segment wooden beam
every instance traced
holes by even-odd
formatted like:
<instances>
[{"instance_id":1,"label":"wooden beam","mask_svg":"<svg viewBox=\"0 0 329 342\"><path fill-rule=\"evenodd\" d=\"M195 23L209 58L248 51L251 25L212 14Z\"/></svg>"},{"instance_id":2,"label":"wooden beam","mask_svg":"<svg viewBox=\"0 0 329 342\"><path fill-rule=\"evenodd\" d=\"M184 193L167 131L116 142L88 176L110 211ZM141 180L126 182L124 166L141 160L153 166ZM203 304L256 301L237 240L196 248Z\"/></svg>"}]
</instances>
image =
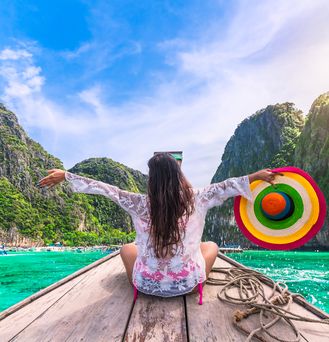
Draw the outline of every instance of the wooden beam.
<instances>
[{"instance_id":1,"label":"wooden beam","mask_svg":"<svg viewBox=\"0 0 329 342\"><path fill-rule=\"evenodd\" d=\"M196 298L197 294L186 296L186 305L189 339L191 341L209 340L214 341L245 341L247 335L237 329L233 322L233 315L236 310L246 310L248 306L229 303L219 300L217 295L223 286L206 284L204 288L204 296L203 305L196 305ZM327 342L329 334L329 326L324 324L293 321L302 334L307 340L312 341L316 339L317 342ZM271 328L270 332L283 339L293 340L294 335L288 325L282 319L280 322ZM259 327L259 315L252 315L238 324L249 332ZM216 259L214 267L230 267L235 266L246 267L236 262L223 254L219 254L219 257ZM291 311L306 317L316 319L320 318L305 307L293 301ZM272 292L271 281L263 281L264 285L265 295L269 296ZM258 335L268 342L276 341L260 331ZM210 277L223 279L224 275L219 273L211 272ZM237 289L231 289L229 294L238 298ZM266 323L269 321L264 318Z\"/></svg>"},{"instance_id":2,"label":"wooden beam","mask_svg":"<svg viewBox=\"0 0 329 342\"><path fill-rule=\"evenodd\" d=\"M185 313L184 300L183 296L165 298L148 295L139 292L138 297L132 312L125 336L124 341L128 342L137 342L141 341L145 342L150 341L187 341L186 320Z\"/></svg>"},{"instance_id":3,"label":"wooden beam","mask_svg":"<svg viewBox=\"0 0 329 342\"><path fill-rule=\"evenodd\" d=\"M90 270L85 277L40 315L36 318L17 335L14 341L64 341L68 340L77 341L121 341L123 337L125 329L133 303L133 290L128 281L121 258L118 256L98 265L97 267ZM28 306L33 313L34 308L33 303Z\"/></svg>"},{"instance_id":4,"label":"wooden beam","mask_svg":"<svg viewBox=\"0 0 329 342\"><path fill-rule=\"evenodd\" d=\"M0 313L0 321L23 307L59 287L66 283L70 282L73 279L81 275L104 262L118 255L121 251L117 251L110 254L80 269L64 278L45 288L28 297L5 310Z\"/></svg>"}]
</instances>

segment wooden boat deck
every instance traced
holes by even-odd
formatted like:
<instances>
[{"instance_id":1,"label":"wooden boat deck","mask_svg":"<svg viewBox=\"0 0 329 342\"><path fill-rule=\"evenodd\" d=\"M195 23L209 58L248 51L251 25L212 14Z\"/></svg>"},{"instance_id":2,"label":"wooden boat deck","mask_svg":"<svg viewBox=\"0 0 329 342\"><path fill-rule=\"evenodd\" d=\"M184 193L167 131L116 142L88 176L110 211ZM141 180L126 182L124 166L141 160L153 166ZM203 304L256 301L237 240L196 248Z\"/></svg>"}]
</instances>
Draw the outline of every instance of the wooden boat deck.
<instances>
[{"instance_id":1,"label":"wooden boat deck","mask_svg":"<svg viewBox=\"0 0 329 342\"><path fill-rule=\"evenodd\" d=\"M87 266L71 275L31 296L0 313L0 341L136 341L230 341L241 342L246 340L246 336L233 326L232 314L235 309L241 309L241 306L231 304L218 300L217 294L221 287L206 284L203 293L203 305L198 304L198 294L166 298L145 295L139 292L137 302L133 303L133 290L128 282L122 261L117 251ZM300 322L295 322L306 341L329 342L329 325ZM328 314L301 299L297 298L292 306L292 311L313 318L329 318ZM214 267L225 267L240 264L219 252ZM270 331L278 332L287 339L293 337L282 321L279 329ZM251 330L255 328L255 319L248 317L246 325ZM221 277L216 273L211 273L211 277ZM266 291L271 292L270 287L266 285ZM272 341L266 335L265 341Z\"/></svg>"}]
</instances>

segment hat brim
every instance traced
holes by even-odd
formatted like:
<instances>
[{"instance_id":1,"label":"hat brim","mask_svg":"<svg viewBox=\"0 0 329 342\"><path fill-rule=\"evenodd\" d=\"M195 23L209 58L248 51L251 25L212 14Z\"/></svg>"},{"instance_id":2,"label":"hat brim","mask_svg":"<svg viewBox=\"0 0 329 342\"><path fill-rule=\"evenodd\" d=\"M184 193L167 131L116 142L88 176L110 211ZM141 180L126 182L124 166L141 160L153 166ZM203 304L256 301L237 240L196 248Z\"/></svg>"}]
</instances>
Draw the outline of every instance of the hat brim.
<instances>
[{"instance_id":1,"label":"hat brim","mask_svg":"<svg viewBox=\"0 0 329 342\"><path fill-rule=\"evenodd\" d=\"M287 167L272 169L272 171L283 173L284 176L276 175L274 183L284 183L294 188L299 194L303 202L303 212L300 218L291 225L283 229L271 229L260 222L255 214L254 202L264 188L272 187L268 182L262 181L253 181L250 186L254 201L252 202L240 196L236 197L234 203L234 213L237 224L244 235L252 242L264 248L275 250L287 250L296 248L302 246L317 234L324 224L326 213L326 203L324 195L312 177L306 172L296 167Z\"/></svg>"}]
</instances>

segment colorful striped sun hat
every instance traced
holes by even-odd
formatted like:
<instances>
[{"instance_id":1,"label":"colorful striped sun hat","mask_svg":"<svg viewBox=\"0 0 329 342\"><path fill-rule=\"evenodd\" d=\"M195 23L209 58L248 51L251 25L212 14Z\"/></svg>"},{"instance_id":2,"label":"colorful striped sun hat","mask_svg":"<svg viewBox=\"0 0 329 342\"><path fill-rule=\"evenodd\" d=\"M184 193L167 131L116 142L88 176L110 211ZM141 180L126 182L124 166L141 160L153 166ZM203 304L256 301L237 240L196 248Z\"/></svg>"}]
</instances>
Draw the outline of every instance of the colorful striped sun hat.
<instances>
[{"instance_id":1,"label":"colorful striped sun hat","mask_svg":"<svg viewBox=\"0 0 329 342\"><path fill-rule=\"evenodd\" d=\"M302 246L313 237L323 226L326 214L326 203L325 198L319 187L310 175L306 172L296 167L291 166L273 169L271 171L280 172L283 176L277 174L273 182L274 186L262 180L253 181L250 185L253 201L249 201L243 197L239 196L235 197L234 204L234 213L237 224L244 235L252 242L264 248L275 250L287 250L296 248Z\"/></svg>"}]
</instances>

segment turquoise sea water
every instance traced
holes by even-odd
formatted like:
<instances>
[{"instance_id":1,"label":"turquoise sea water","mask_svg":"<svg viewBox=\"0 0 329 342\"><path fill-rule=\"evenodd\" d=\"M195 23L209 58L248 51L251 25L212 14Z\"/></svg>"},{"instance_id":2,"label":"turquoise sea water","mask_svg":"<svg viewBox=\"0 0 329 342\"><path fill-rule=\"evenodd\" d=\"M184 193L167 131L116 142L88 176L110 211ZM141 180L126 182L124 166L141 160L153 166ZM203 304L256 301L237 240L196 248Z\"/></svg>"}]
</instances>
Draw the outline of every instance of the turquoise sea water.
<instances>
[{"instance_id":1,"label":"turquoise sea water","mask_svg":"<svg viewBox=\"0 0 329 342\"><path fill-rule=\"evenodd\" d=\"M303 295L307 301L329 313L329 252L270 251L245 251L242 253L228 253L227 256L251 268L261 272L276 281L281 280L285 282L291 292L297 292Z\"/></svg>"},{"instance_id":2,"label":"turquoise sea water","mask_svg":"<svg viewBox=\"0 0 329 342\"><path fill-rule=\"evenodd\" d=\"M97 251L87 251L79 253L74 251L69 251L57 252L53 251L47 252L14 252L8 251L8 255L0 255L0 311L5 309L44 288L48 286L81 268L107 255L108 253Z\"/></svg>"}]
</instances>

